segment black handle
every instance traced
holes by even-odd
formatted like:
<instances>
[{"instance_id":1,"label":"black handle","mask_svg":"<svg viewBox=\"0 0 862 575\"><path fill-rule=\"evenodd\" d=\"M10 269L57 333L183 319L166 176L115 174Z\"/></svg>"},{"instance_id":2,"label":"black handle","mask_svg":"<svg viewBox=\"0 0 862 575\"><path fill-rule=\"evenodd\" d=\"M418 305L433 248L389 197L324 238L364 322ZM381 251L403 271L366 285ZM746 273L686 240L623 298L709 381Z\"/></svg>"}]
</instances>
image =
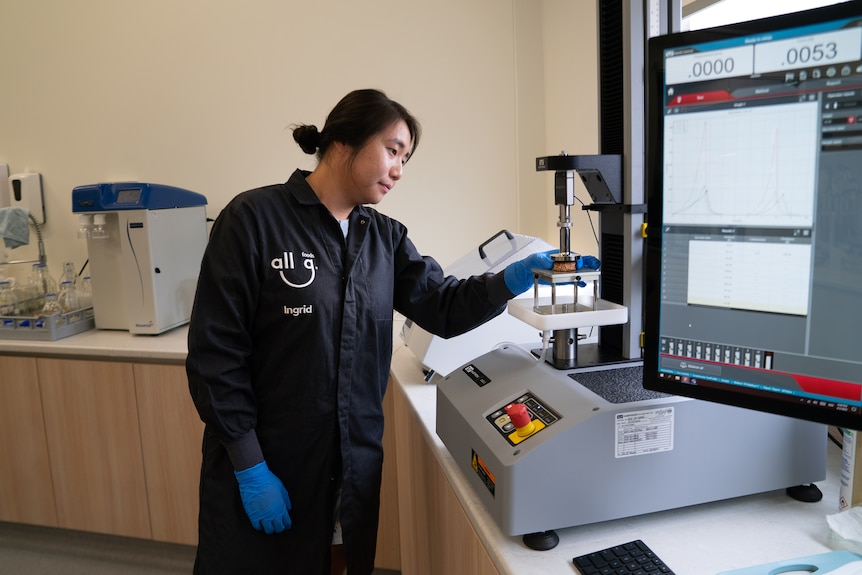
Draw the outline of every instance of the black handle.
<instances>
[{"instance_id":1,"label":"black handle","mask_svg":"<svg viewBox=\"0 0 862 575\"><path fill-rule=\"evenodd\" d=\"M513 252L517 247L517 243L515 242L513 234L508 231L504 229L499 232L481 244L478 248L479 255L482 260L487 260L487 257L484 251L484 247L489 244L501 235L505 235L509 239L512 244Z\"/></svg>"}]
</instances>

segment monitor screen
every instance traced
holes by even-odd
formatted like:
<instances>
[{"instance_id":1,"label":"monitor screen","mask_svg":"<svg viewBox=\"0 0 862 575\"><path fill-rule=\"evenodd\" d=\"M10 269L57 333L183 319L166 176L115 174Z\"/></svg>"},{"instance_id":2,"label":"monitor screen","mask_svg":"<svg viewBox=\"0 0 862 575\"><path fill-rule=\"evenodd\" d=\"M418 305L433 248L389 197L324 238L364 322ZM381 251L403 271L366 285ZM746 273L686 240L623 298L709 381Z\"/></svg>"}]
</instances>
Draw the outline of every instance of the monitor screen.
<instances>
[{"instance_id":1,"label":"monitor screen","mask_svg":"<svg viewBox=\"0 0 862 575\"><path fill-rule=\"evenodd\" d=\"M854 1L814 10L709 29L657 37L649 40L646 75L647 112L646 163L649 232L647 240L644 357L645 388L857 429L862 428L862 2Z\"/></svg>"}]
</instances>

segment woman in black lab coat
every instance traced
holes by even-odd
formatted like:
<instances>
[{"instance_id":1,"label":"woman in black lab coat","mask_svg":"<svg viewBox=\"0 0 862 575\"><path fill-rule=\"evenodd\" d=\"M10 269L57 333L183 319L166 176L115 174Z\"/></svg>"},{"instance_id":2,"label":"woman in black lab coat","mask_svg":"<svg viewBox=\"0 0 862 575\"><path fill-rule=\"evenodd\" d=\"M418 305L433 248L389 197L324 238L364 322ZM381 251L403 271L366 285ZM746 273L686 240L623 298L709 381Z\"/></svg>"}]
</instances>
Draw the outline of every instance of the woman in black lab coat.
<instances>
[{"instance_id":1,"label":"woman in black lab coat","mask_svg":"<svg viewBox=\"0 0 862 575\"><path fill-rule=\"evenodd\" d=\"M512 264L502 273L460 280L444 276L438 263L416 251L403 225L366 206L378 203L400 179L403 166L419 144L420 126L404 107L374 89L348 93L331 112L322 131L313 126L294 126L294 138L306 153L317 153L319 164L313 172L295 171L286 183L251 190L234 198L217 218L203 259L189 331L187 369L191 394L205 425L200 492L199 539L195 574L273 574L326 575L343 570L345 560L349 575L371 574L375 556L382 461L383 397L386 390L392 348L393 308L434 334L448 337L463 333L500 313L508 299L532 286L532 267L552 267L545 253ZM335 524L344 547L332 545Z\"/></svg>"}]
</instances>

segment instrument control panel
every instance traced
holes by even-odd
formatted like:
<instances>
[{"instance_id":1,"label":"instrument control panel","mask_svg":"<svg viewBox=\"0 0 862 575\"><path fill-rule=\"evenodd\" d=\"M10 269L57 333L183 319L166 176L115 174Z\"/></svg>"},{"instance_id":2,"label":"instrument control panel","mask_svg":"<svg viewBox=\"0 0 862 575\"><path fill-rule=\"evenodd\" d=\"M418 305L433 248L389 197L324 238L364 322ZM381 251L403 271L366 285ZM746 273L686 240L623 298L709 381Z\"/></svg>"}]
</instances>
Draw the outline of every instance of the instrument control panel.
<instances>
[{"instance_id":1,"label":"instrument control panel","mask_svg":"<svg viewBox=\"0 0 862 575\"><path fill-rule=\"evenodd\" d=\"M561 416L530 391L527 391L516 400L498 408L486 416L487 421L513 446L517 445L532 436L561 419ZM514 404L521 404L525 406L530 417L533 430L527 434L519 433L519 429L510 417L508 408Z\"/></svg>"}]
</instances>

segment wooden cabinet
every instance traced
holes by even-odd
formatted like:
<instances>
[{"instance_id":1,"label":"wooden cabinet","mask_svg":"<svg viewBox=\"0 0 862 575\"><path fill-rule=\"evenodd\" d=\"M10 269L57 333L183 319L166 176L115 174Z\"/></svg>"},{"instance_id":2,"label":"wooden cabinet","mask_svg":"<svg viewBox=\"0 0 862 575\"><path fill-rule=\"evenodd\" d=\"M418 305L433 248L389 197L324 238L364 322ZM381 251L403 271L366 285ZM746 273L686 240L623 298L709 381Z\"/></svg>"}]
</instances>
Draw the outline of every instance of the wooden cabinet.
<instances>
[{"instance_id":1,"label":"wooden cabinet","mask_svg":"<svg viewBox=\"0 0 862 575\"><path fill-rule=\"evenodd\" d=\"M383 401L385 424L383 440L384 457L376 559L375 568L396 571L401 571L399 510L397 482L394 401L393 397L394 393L393 385L390 385Z\"/></svg>"},{"instance_id":2,"label":"wooden cabinet","mask_svg":"<svg viewBox=\"0 0 862 575\"><path fill-rule=\"evenodd\" d=\"M390 387L394 394L397 482L401 536L400 541L402 573L416 575L444 573L452 575L500 575L498 571L474 529L435 456L422 429L422 424L400 387L393 382Z\"/></svg>"},{"instance_id":3,"label":"wooden cabinet","mask_svg":"<svg viewBox=\"0 0 862 575\"><path fill-rule=\"evenodd\" d=\"M144 538L151 538L151 531L132 364L125 363L41 358L37 360L42 396L45 424L57 510L58 526L65 528Z\"/></svg>"},{"instance_id":4,"label":"wooden cabinet","mask_svg":"<svg viewBox=\"0 0 862 575\"><path fill-rule=\"evenodd\" d=\"M36 358L0 356L0 445L0 521L15 522L51 526L57 526L57 519L39 384Z\"/></svg>"},{"instance_id":5,"label":"wooden cabinet","mask_svg":"<svg viewBox=\"0 0 862 575\"><path fill-rule=\"evenodd\" d=\"M0 356L0 462L0 521L17 522L194 545L197 541L198 488L203 427L189 394L184 366L70 359Z\"/></svg>"},{"instance_id":6,"label":"wooden cabinet","mask_svg":"<svg viewBox=\"0 0 862 575\"><path fill-rule=\"evenodd\" d=\"M183 365L99 360L0 355L0 520L150 539L195 546L197 542L198 493L203 425L192 402ZM399 514L393 389L391 385L383 404L386 415L385 451L376 567L401 571Z\"/></svg>"},{"instance_id":7,"label":"wooden cabinet","mask_svg":"<svg viewBox=\"0 0 862 575\"><path fill-rule=\"evenodd\" d=\"M134 364L134 373L140 428L140 432L153 540L197 545L197 524L199 504L199 478L201 463L201 442L204 426L198 415L190 395L184 367L152 364Z\"/></svg>"}]
</instances>

